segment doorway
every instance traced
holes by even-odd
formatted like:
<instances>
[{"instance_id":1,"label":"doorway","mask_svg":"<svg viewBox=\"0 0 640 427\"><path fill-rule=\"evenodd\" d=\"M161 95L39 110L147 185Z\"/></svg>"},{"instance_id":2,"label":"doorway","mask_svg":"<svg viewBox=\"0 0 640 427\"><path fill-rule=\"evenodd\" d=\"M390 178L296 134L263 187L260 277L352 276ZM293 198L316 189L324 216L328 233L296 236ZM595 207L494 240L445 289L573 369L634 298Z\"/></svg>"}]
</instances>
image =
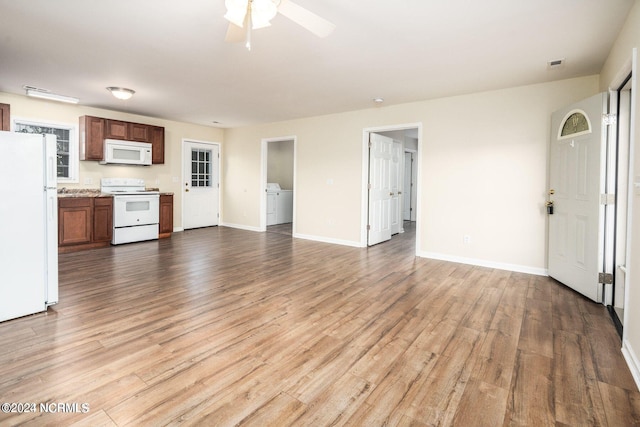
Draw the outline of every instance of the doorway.
<instances>
[{"instance_id":1,"label":"doorway","mask_svg":"<svg viewBox=\"0 0 640 427\"><path fill-rule=\"evenodd\" d=\"M628 235L628 224L631 193L630 187L631 112L633 83L632 76L630 73L623 81L616 90L611 91L611 97L610 108L615 112L616 122L614 129L616 142L615 149L611 154L615 174L612 178L613 184L612 190L615 194L615 207L612 245L614 249L612 262L613 276L613 282L607 293L605 303L621 336L624 325L624 312L626 288Z\"/></svg>"},{"instance_id":2,"label":"doorway","mask_svg":"<svg viewBox=\"0 0 640 427\"><path fill-rule=\"evenodd\" d=\"M264 196L261 201L261 216L260 220L261 230L281 234L293 236L294 234L295 158L296 137L291 137L262 139L262 187L264 191Z\"/></svg>"},{"instance_id":3,"label":"doorway","mask_svg":"<svg viewBox=\"0 0 640 427\"><path fill-rule=\"evenodd\" d=\"M363 208L362 212L363 224L362 238L363 246L370 246L385 242L402 233L408 228L416 231L416 254L419 246L419 228L417 206L419 206L419 172L420 168L419 155L421 124L412 124L365 129L363 136ZM409 157L409 163L405 161Z\"/></svg>"},{"instance_id":4,"label":"doorway","mask_svg":"<svg viewBox=\"0 0 640 427\"><path fill-rule=\"evenodd\" d=\"M183 180L182 191L182 210L183 230L219 225L219 216L220 147L217 143L189 140L183 140L182 176Z\"/></svg>"}]
</instances>

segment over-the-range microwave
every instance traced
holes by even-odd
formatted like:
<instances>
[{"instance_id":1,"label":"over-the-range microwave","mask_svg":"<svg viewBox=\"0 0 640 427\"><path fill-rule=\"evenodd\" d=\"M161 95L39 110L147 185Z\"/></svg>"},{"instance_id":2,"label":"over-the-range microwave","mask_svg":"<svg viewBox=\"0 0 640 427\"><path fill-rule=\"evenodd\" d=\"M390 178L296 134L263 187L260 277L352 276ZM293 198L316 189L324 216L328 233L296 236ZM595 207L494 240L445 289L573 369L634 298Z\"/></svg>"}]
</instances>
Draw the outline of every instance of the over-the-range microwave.
<instances>
[{"instance_id":1,"label":"over-the-range microwave","mask_svg":"<svg viewBox=\"0 0 640 427\"><path fill-rule=\"evenodd\" d=\"M152 145L149 143L128 141L109 139L104 139L104 160L100 161L100 164L116 164L135 165L150 166L152 163Z\"/></svg>"}]
</instances>

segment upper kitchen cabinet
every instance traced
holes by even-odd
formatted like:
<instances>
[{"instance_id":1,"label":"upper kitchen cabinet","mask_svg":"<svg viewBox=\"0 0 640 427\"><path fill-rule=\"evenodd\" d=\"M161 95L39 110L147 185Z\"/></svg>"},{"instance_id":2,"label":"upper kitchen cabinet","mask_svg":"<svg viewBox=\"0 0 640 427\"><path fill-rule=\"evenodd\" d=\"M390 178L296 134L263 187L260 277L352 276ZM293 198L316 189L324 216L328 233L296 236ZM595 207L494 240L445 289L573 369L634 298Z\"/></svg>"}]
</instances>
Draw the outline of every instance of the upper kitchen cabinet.
<instances>
[{"instance_id":1,"label":"upper kitchen cabinet","mask_svg":"<svg viewBox=\"0 0 640 427\"><path fill-rule=\"evenodd\" d=\"M106 119L105 122L105 138L149 143L151 142L150 131L153 126L143 124Z\"/></svg>"},{"instance_id":2,"label":"upper kitchen cabinet","mask_svg":"<svg viewBox=\"0 0 640 427\"><path fill-rule=\"evenodd\" d=\"M82 116L79 121L80 143L80 160L103 160L104 156L104 145L105 119L91 116Z\"/></svg>"},{"instance_id":3,"label":"upper kitchen cabinet","mask_svg":"<svg viewBox=\"0 0 640 427\"><path fill-rule=\"evenodd\" d=\"M150 141L152 145L152 164L164 164L164 127L154 126L149 126L150 134Z\"/></svg>"},{"instance_id":4,"label":"upper kitchen cabinet","mask_svg":"<svg viewBox=\"0 0 640 427\"><path fill-rule=\"evenodd\" d=\"M113 139L152 143L152 164L164 164L164 127L129 122L88 116L82 116L80 119L80 139L81 143L80 156L81 160L97 160L99 161L104 159L104 139Z\"/></svg>"},{"instance_id":5,"label":"upper kitchen cabinet","mask_svg":"<svg viewBox=\"0 0 640 427\"><path fill-rule=\"evenodd\" d=\"M0 130L5 131L10 131L10 105L8 104L0 104Z\"/></svg>"}]
</instances>

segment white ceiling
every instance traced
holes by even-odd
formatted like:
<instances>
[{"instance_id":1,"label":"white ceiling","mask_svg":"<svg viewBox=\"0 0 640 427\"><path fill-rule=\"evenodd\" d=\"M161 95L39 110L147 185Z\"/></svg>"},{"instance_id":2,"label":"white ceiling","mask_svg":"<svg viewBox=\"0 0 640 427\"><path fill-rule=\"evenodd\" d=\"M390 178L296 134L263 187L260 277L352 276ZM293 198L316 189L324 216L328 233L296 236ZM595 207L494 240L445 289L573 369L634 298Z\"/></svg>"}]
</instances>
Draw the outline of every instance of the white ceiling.
<instances>
[{"instance_id":1,"label":"white ceiling","mask_svg":"<svg viewBox=\"0 0 640 427\"><path fill-rule=\"evenodd\" d=\"M24 94L23 84L43 88L53 92L80 98L83 105L213 126L232 127L369 108L374 108L373 97L383 97L387 105L594 74L598 74L634 0L292 0L337 25L329 38L319 38L279 14L271 27L254 31L252 52L248 52L242 44L224 44L226 29L224 0L0 0L0 91ZM137 91L129 101L117 101L106 90L106 86L124 86ZM547 70L547 61L565 57L565 66L556 70Z\"/></svg>"}]
</instances>

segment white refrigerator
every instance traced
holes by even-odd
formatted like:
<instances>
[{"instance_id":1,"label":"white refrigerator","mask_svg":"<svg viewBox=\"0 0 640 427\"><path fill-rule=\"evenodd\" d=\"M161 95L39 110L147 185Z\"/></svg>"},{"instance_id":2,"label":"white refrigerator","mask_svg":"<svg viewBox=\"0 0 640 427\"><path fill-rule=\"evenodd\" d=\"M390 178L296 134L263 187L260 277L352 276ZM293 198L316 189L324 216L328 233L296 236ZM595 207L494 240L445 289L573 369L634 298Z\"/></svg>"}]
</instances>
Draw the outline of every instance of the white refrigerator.
<instances>
[{"instance_id":1,"label":"white refrigerator","mask_svg":"<svg viewBox=\"0 0 640 427\"><path fill-rule=\"evenodd\" d=\"M56 137L51 135L28 134L0 131L0 322L19 317L47 310L48 306L58 302L57 204L57 174Z\"/></svg>"}]
</instances>

